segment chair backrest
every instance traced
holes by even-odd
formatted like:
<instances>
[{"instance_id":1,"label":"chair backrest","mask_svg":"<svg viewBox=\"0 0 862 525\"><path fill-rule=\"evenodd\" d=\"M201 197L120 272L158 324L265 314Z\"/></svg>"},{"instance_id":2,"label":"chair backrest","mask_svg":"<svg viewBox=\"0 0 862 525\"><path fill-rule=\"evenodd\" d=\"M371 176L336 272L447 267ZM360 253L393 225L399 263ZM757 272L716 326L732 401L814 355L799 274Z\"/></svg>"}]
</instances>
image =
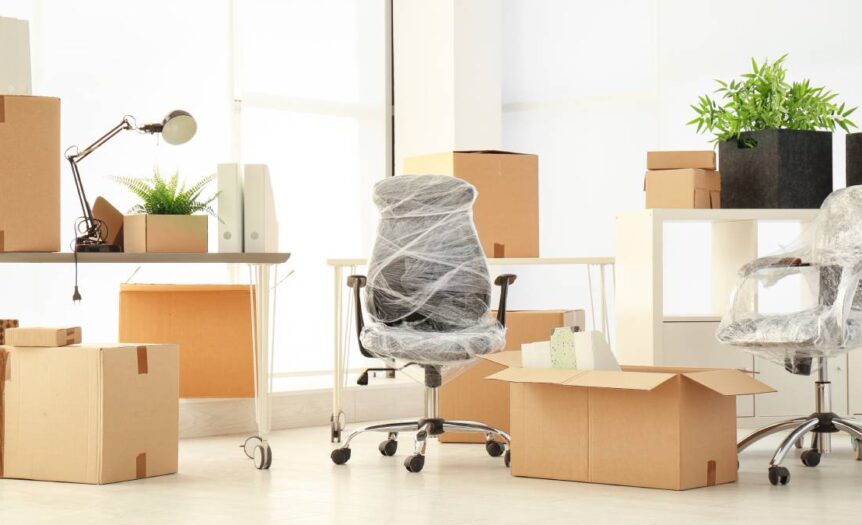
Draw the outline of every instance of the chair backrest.
<instances>
[{"instance_id":1,"label":"chair backrest","mask_svg":"<svg viewBox=\"0 0 862 525\"><path fill-rule=\"evenodd\" d=\"M820 304L830 305L833 303L842 275L862 258L862 186L853 186L833 192L825 201L810 228L811 260L821 265L820 288ZM857 310L862 309L862 289L857 289L853 302L853 308Z\"/></svg>"},{"instance_id":2,"label":"chair backrest","mask_svg":"<svg viewBox=\"0 0 862 525\"><path fill-rule=\"evenodd\" d=\"M476 325L490 309L491 287L488 269L472 218L472 207L477 192L472 185L456 177L437 175L402 175L387 178L374 186L374 201L380 212L380 220L373 250L368 266L366 305L369 314L374 320L391 325L406 323L417 330L440 331L453 331Z\"/></svg>"}]
</instances>

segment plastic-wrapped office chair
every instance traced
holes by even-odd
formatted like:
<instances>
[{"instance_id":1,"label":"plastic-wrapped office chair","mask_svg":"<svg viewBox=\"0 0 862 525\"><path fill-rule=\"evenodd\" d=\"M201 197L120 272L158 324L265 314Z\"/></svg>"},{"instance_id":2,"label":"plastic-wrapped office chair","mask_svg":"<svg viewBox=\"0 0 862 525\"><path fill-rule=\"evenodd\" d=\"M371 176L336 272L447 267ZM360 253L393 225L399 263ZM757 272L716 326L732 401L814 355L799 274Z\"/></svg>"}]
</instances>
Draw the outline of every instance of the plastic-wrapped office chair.
<instances>
[{"instance_id":1,"label":"plastic-wrapped office chair","mask_svg":"<svg viewBox=\"0 0 862 525\"><path fill-rule=\"evenodd\" d=\"M828 377L827 359L862 346L862 294L858 288L862 271L862 185L834 191L825 201L809 229L808 235L785 253L752 261L741 268L729 311L723 319L717 332L718 340L781 364L791 373L808 375L817 368L815 412L808 416L775 423L755 432L741 441L738 446L739 453L759 439L783 430L793 429L775 452L769 464L769 481L775 485L789 482L790 472L780 464L793 446L801 448L805 434L813 433L811 448L802 452L801 459L804 465L813 467L820 463L821 456L831 451L831 434L840 431L848 433L853 439L857 460L862 460L862 423L838 416L831 411L831 384ZM757 295L761 287L767 287L790 275L799 275L810 284L816 301L801 311L779 314L761 314L756 312Z\"/></svg>"},{"instance_id":2,"label":"plastic-wrapped office chair","mask_svg":"<svg viewBox=\"0 0 862 525\"><path fill-rule=\"evenodd\" d=\"M385 457L396 454L398 432L416 432L414 452L403 462L408 471L418 472L423 468L427 439L449 431L485 433L487 452L492 456L503 456L509 466L509 436L504 432L477 422L444 420L439 415L439 394L443 367L471 363L477 356L501 350L505 344L506 301L508 286L516 280L513 274L500 275L495 282L501 289L497 318L489 317L491 290L489 273L472 219L472 206L477 194L474 186L454 177L435 175L406 175L387 178L374 187L374 201L380 212L380 221L367 276L351 275L346 284L352 288L360 350L366 356L398 361L424 368L425 414L421 419L373 425L352 432L340 447L332 450L331 459L336 464L345 464L351 457L350 443L359 434L370 431L389 433L387 439L380 443L379 450ZM365 304L371 321L366 324L362 311L360 290L366 287Z\"/></svg>"}]
</instances>

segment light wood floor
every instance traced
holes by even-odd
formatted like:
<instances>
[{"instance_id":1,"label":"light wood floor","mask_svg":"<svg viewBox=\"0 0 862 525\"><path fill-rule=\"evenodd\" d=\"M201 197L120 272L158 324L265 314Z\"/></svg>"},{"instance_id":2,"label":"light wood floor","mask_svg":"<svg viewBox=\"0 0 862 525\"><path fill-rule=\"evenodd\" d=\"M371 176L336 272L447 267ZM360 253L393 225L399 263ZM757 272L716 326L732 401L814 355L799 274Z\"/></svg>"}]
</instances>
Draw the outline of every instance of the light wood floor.
<instances>
[{"instance_id":1,"label":"light wood floor","mask_svg":"<svg viewBox=\"0 0 862 525\"><path fill-rule=\"evenodd\" d=\"M395 458L383 458L377 451L378 436L372 434L356 440L351 461L345 466L333 466L329 459L328 429L320 427L276 432L272 440L275 460L271 472L255 471L237 446L241 437L200 438L181 441L179 475L101 486L0 480L0 524L65 523L252 524L256 523L493 524L561 522L566 523L656 523L749 523L862 523L862 462L853 461L847 439L835 439L835 452L814 469L801 466L795 450L786 464L792 471L792 482L786 487L771 487L766 478L765 464L774 441L750 449L741 457L740 480L737 484L680 492L516 478L510 477L501 460L488 457L481 446L431 443L425 469L419 475L406 472L401 463L408 447L405 441Z\"/></svg>"}]
</instances>

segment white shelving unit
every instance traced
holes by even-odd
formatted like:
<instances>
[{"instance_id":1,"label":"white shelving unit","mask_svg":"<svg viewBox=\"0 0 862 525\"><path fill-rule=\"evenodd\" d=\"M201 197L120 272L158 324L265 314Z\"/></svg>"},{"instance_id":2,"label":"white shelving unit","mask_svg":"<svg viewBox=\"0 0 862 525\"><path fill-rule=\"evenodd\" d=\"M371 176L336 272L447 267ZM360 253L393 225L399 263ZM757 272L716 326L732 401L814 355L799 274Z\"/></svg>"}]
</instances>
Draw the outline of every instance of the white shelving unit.
<instances>
[{"instance_id":1,"label":"white shelving unit","mask_svg":"<svg viewBox=\"0 0 862 525\"><path fill-rule=\"evenodd\" d=\"M738 416L764 418L804 415L813 411L812 378L790 375L780 366L718 343L713 335L727 306L727 300L735 283L739 267L758 256L759 224L766 222L797 222L803 229L815 217L817 210L766 209L762 210L736 209L653 209L619 214L615 223L616 329L617 355L622 363L644 365L730 367L754 371L761 380L779 390L774 394L742 397L738 402ZM696 223L708 224L709 237L709 312L666 312L665 301L667 251L665 243L666 228L672 223ZM838 413L862 413L862 383L855 388L849 385L848 357L831 360L834 410ZM856 370L862 371L862 356L850 356L850 363L859 361Z\"/></svg>"}]
</instances>

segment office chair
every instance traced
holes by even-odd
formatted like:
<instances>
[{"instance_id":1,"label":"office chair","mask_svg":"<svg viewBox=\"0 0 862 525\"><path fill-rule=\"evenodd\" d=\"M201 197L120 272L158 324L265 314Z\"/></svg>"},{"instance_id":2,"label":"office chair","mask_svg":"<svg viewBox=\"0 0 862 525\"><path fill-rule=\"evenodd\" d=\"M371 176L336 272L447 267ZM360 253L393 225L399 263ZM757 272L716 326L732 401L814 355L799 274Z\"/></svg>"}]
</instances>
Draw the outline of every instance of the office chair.
<instances>
[{"instance_id":1,"label":"office chair","mask_svg":"<svg viewBox=\"0 0 862 525\"><path fill-rule=\"evenodd\" d=\"M774 485L786 485L790 478L789 470L780 465L792 447L803 448L803 436L812 432L811 447L801 453L802 464L811 467L818 466L822 456L831 452L831 434L840 431L851 435L857 460L862 460L862 423L836 415L831 408L831 385L828 375L828 359L862 346L862 295L858 289L862 270L862 185L834 191L825 201L809 228L810 236L785 254L757 259L742 267L731 300L731 308L722 320L716 335L719 341L742 348L754 354L784 365L788 372L803 375L818 371L815 386L815 412L808 416L775 423L753 433L737 444L739 453L758 440L784 430L792 430L778 447L769 463L769 481ZM816 285L816 304L798 312L775 314L756 313L758 287L769 286L790 275L800 275Z\"/></svg>"},{"instance_id":2,"label":"office chair","mask_svg":"<svg viewBox=\"0 0 862 525\"><path fill-rule=\"evenodd\" d=\"M372 254L368 266L368 276L350 275L346 285L352 289L360 351L366 356L401 362L424 369L425 399L424 418L373 425L353 431L339 448L332 450L331 460L340 466L351 458L350 444L355 437L368 431L388 433L378 450L385 456L395 455L399 432L415 432L414 451L403 463L409 472L420 472L424 465L427 440L448 431L485 433L487 453L493 457L503 455L507 467L510 459L509 434L478 422L445 420L439 416L439 394L444 368L466 365L480 355L500 351L505 344L506 300L509 286L515 281L515 274L500 275L494 282L501 288L497 318L489 316L491 289L488 269L472 218L472 206L477 194L473 185L455 177L435 175L405 175L387 178L374 186L374 201L380 212L380 221ZM370 321L365 321L361 301L361 288L365 288L365 304Z\"/></svg>"}]
</instances>

